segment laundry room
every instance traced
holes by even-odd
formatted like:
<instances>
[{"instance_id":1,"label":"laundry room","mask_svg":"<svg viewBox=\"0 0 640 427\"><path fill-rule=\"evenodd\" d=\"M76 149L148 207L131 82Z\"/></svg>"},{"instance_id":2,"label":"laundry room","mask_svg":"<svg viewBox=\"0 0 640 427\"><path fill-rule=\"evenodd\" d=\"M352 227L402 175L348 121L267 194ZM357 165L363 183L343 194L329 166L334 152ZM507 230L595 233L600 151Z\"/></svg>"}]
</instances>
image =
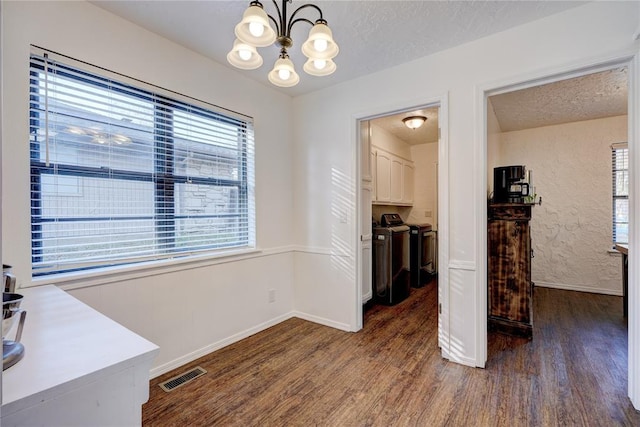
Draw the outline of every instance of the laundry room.
<instances>
[{"instance_id":1,"label":"laundry room","mask_svg":"<svg viewBox=\"0 0 640 427\"><path fill-rule=\"evenodd\" d=\"M437 287L438 174L438 155L439 129L438 120L439 106L436 105L392 114L361 122L361 133L365 138L363 146L363 163L367 163L364 151L368 151L368 163L363 169L371 172L363 175L363 188L370 188L371 232L362 234L371 236L371 284L363 283L363 303L389 305L399 304L410 296L412 291L427 286ZM368 198L363 198L363 204L368 203Z\"/></svg>"}]
</instances>

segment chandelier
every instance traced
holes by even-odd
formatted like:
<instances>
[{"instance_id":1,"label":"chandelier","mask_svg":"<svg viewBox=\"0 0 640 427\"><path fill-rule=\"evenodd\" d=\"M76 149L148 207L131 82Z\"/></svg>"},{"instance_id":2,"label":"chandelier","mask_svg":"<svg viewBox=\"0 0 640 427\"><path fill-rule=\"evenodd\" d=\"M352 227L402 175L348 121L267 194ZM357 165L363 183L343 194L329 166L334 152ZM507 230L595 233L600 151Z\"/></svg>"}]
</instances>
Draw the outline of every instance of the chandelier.
<instances>
[{"instance_id":1,"label":"chandelier","mask_svg":"<svg viewBox=\"0 0 640 427\"><path fill-rule=\"evenodd\" d=\"M320 8L313 4L305 4L297 8L291 15L287 17L287 4L293 0L282 0L282 8L273 0L277 13L278 20L265 12L262 4L258 1L252 1L244 13L241 22L235 26L236 39L231 50L226 57L229 63L238 68L245 70L250 70L258 68L263 64L263 60L256 48L269 46L275 42L280 48L280 54L268 76L269 81L276 86L285 87L291 87L296 85L300 79L294 68L294 63L289 59L288 50L294 45L291 37L291 29L297 22L306 22L312 26L308 38L301 46L302 53L308 58L302 69L307 73L314 76L324 76L332 74L336 69L336 65L332 59L337 55L339 50ZM314 8L320 15L315 23L305 18L297 17L298 13L307 8ZM269 19L274 23L275 31L269 23Z\"/></svg>"}]
</instances>

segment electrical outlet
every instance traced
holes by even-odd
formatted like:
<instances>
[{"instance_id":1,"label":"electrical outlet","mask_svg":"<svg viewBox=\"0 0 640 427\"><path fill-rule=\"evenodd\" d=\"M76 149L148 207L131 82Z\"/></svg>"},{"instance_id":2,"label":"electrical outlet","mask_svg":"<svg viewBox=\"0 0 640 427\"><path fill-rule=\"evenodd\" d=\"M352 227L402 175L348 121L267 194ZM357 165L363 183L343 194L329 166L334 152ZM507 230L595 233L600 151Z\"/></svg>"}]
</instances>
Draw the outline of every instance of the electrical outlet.
<instances>
[{"instance_id":1,"label":"electrical outlet","mask_svg":"<svg viewBox=\"0 0 640 427\"><path fill-rule=\"evenodd\" d=\"M430 210L426 210L424 213L425 217L429 217L428 218L432 217L432 211Z\"/></svg>"},{"instance_id":2,"label":"electrical outlet","mask_svg":"<svg viewBox=\"0 0 640 427\"><path fill-rule=\"evenodd\" d=\"M270 289L268 292L268 302L270 303L274 303L276 300L276 290L274 289Z\"/></svg>"}]
</instances>

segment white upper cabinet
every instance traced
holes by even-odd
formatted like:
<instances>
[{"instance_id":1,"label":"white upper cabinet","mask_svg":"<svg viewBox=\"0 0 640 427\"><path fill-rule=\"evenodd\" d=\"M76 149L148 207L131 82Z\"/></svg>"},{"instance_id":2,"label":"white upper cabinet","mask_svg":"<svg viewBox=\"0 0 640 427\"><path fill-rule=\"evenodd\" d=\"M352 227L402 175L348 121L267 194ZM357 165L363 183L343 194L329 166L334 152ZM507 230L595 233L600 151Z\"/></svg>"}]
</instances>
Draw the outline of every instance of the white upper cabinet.
<instances>
[{"instance_id":1,"label":"white upper cabinet","mask_svg":"<svg viewBox=\"0 0 640 427\"><path fill-rule=\"evenodd\" d=\"M370 151L370 168L371 176L372 196L372 200L376 200L376 196L377 168L377 155L376 150L372 149ZM364 176L362 180L365 180Z\"/></svg>"},{"instance_id":2,"label":"white upper cabinet","mask_svg":"<svg viewBox=\"0 0 640 427\"><path fill-rule=\"evenodd\" d=\"M360 127L361 155L361 176L363 181L371 182L373 178L372 174L373 163L371 162L375 159L371 144L371 138L370 121L360 121Z\"/></svg>"},{"instance_id":3,"label":"white upper cabinet","mask_svg":"<svg viewBox=\"0 0 640 427\"><path fill-rule=\"evenodd\" d=\"M375 166L372 168L373 182L373 203L378 204L401 205L409 206L413 204L414 180L414 163L378 148L372 149L372 157Z\"/></svg>"},{"instance_id":4,"label":"white upper cabinet","mask_svg":"<svg viewBox=\"0 0 640 427\"><path fill-rule=\"evenodd\" d=\"M377 202L391 202L391 175L392 155L381 150L376 150L376 176L375 180L376 188L375 194Z\"/></svg>"},{"instance_id":5,"label":"white upper cabinet","mask_svg":"<svg viewBox=\"0 0 640 427\"><path fill-rule=\"evenodd\" d=\"M391 160L391 202L398 204L402 202L403 190L403 161L401 158L393 156Z\"/></svg>"}]
</instances>

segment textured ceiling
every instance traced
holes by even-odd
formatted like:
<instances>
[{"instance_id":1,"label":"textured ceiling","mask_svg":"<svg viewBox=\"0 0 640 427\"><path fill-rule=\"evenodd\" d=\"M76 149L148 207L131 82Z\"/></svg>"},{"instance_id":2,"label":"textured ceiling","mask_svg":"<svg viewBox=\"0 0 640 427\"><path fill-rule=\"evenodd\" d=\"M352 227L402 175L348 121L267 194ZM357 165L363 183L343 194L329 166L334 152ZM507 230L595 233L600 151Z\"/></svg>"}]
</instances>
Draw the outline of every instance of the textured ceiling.
<instances>
[{"instance_id":1,"label":"textured ceiling","mask_svg":"<svg viewBox=\"0 0 640 427\"><path fill-rule=\"evenodd\" d=\"M290 96L297 96L391 67L581 5L584 1L347 1L313 1L322 11L341 50L335 60L338 67L335 73L326 77L312 77L301 71L305 59L299 49L308 32L306 23L297 24L292 31L294 46L290 51L291 58L301 76L300 84L292 88L278 88L268 83L267 74L278 55L278 47L258 48L265 62L258 70L244 71L235 69L227 63L226 56L234 41L233 30L250 1L131 0L127 1L93 0L94 4L251 78ZM626 114L626 71L615 70L596 76L591 76L491 97L502 131L513 130L622 114ZM376 123L406 142L412 144L437 141L437 108L421 112L429 118L423 127L413 132L402 125L401 119L419 111L411 111L384 118L376 119ZM275 15L273 2L263 1L266 12ZM312 8L299 15L312 20L317 19ZM306 2L295 0L288 7L290 12Z\"/></svg>"},{"instance_id":2,"label":"textured ceiling","mask_svg":"<svg viewBox=\"0 0 640 427\"><path fill-rule=\"evenodd\" d=\"M306 38L310 27L302 22L293 27L294 46L289 53L302 80L294 88L276 88L293 97L400 64L581 5L583 1L355 1L312 1L320 7L340 48L340 53L335 59L338 68L334 74L326 77L311 77L301 70L305 59L300 50L300 45ZM250 1L187 1L183 0L153 1L90 1L102 8L233 69L227 62L226 58L235 38L233 31ZM237 71L268 86L267 76L280 50L275 46L258 49L265 62L258 70ZM269 0L263 1L265 12L276 15L274 5ZM314 21L317 17L311 8L298 15ZM306 2L295 0L288 7L290 11Z\"/></svg>"},{"instance_id":3,"label":"textured ceiling","mask_svg":"<svg viewBox=\"0 0 640 427\"><path fill-rule=\"evenodd\" d=\"M493 108L502 132L506 132L623 115L627 114L628 102L628 69L623 67L506 93L489 97L489 108ZM401 140L411 145L435 142L438 140L438 108L431 108L422 110L414 110L375 119L374 123ZM429 118L422 127L415 130L408 129L401 120L411 115L423 115Z\"/></svg>"},{"instance_id":4,"label":"textured ceiling","mask_svg":"<svg viewBox=\"0 0 640 427\"><path fill-rule=\"evenodd\" d=\"M586 120L623 115L627 114L627 98L628 94L627 67L619 68L507 93L493 96L489 98L499 123L501 131L505 132Z\"/></svg>"},{"instance_id":5,"label":"textured ceiling","mask_svg":"<svg viewBox=\"0 0 640 427\"><path fill-rule=\"evenodd\" d=\"M384 129L401 140L411 145L415 145L434 142L438 142L438 106L426 109L413 110L401 113L374 119L372 123ZM408 128L401 120L410 116L423 116L427 117L427 121L419 128L414 130Z\"/></svg>"}]
</instances>

